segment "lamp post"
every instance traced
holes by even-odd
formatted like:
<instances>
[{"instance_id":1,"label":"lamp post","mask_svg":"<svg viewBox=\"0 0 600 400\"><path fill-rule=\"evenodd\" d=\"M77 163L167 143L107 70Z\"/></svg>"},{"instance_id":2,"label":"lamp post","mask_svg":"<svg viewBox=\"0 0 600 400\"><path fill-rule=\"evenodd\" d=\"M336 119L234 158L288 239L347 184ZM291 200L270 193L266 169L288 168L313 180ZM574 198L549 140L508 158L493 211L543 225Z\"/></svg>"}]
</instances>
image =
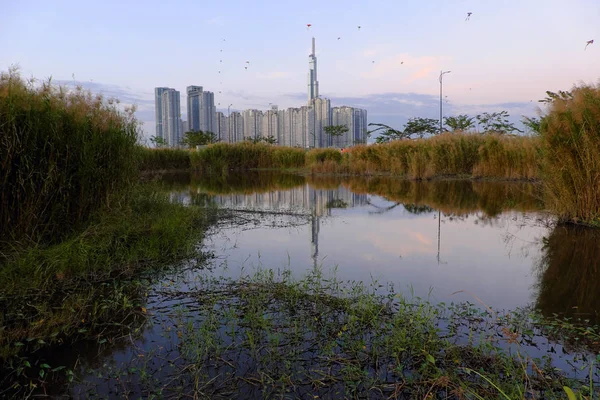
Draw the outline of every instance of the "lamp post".
<instances>
[{"instance_id":1,"label":"lamp post","mask_svg":"<svg viewBox=\"0 0 600 400\"><path fill-rule=\"evenodd\" d=\"M443 110L442 111L443 104L442 88L443 80L443 75L446 74L450 73L452 71L440 71L439 81L440 83L440 133L442 132L442 128Z\"/></svg>"}]
</instances>

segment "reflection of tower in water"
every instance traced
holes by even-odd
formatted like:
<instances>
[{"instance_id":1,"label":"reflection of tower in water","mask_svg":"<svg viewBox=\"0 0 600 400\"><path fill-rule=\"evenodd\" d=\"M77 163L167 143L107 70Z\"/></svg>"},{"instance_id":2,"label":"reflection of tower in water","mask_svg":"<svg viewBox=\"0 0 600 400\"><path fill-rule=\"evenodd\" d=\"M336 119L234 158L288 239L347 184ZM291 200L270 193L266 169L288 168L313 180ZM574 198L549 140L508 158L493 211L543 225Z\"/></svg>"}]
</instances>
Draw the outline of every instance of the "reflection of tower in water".
<instances>
[{"instance_id":1,"label":"reflection of tower in water","mask_svg":"<svg viewBox=\"0 0 600 400\"><path fill-rule=\"evenodd\" d=\"M320 218L317 214L317 208L312 206L311 215L311 257L313 260L313 266L316 270L317 267L318 253L318 239L320 227ZM316 198L317 192L313 190L313 197L314 201L312 204L316 206Z\"/></svg>"}]
</instances>

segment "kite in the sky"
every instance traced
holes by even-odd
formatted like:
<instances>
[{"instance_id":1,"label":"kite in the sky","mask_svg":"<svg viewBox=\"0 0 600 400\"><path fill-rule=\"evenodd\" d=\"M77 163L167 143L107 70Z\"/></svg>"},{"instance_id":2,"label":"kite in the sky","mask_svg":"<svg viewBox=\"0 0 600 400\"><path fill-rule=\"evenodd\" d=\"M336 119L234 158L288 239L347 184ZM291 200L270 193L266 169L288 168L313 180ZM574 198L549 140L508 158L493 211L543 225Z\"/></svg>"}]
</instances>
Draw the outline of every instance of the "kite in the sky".
<instances>
[{"instance_id":1,"label":"kite in the sky","mask_svg":"<svg viewBox=\"0 0 600 400\"><path fill-rule=\"evenodd\" d=\"M248 68L246 65L245 67L246 71Z\"/></svg>"},{"instance_id":2,"label":"kite in the sky","mask_svg":"<svg viewBox=\"0 0 600 400\"><path fill-rule=\"evenodd\" d=\"M311 24L307 24L307 30L309 30L312 25Z\"/></svg>"},{"instance_id":3,"label":"kite in the sky","mask_svg":"<svg viewBox=\"0 0 600 400\"><path fill-rule=\"evenodd\" d=\"M404 63L404 61L401 61L401 65L405 64Z\"/></svg>"},{"instance_id":4,"label":"kite in the sky","mask_svg":"<svg viewBox=\"0 0 600 400\"><path fill-rule=\"evenodd\" d=\"M361 26L358 26L358 30L362 29L361 28Z\"/></svg>"},{"instance_id":5,"label":"kite in the sky","mask_svg":"<svg viewBox=\"0 0 600 400\"><path fill-rule=\"evenodd\" d=\"M342 37L338 37L337 40L340 40L341 38Z\"/></svg>"},{"instance_id":6,"label":"kite in the sky","mask_svg":"<svg viewBox=\"0 0 600 400\"><path fill-rule=\"evenodd\" d=\"M594 43L594 40L590 40L586 42L586 46L585 46L584 50L588 48L586 47L589 46L589 45Z\"/></svg>"},{"instance_id":7,"label":"kite in the sky","mask_svg":"<svg viewBox=\"0 0 600 400\"><path fill-rule=\"evenodd\" d=\"M468 12L467 15L466 19L464 20L466 21L470 20L470 18L472 14L472 12Z\"/></svg>"},{"instance_id":8,"label":"kite in the sky","mask_svg":"<svg viewBox=\"0 0 600 400\"><path fill-rule=\"evenodd\" d=\"M247 61L245 62L248 64L251 62Z\"/></svg>"}]
</instances>

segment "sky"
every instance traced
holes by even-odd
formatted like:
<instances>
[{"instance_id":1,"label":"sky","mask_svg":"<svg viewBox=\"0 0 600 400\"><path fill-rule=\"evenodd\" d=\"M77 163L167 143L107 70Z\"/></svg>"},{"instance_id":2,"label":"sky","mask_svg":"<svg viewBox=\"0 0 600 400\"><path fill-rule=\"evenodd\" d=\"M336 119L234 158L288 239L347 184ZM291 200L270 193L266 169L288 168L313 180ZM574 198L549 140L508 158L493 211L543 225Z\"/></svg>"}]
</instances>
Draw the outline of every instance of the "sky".
<instances>
[{"instance_id":1,"label":"sky","mask_svg":"<svg viewBox=\"0 0 600 400\"><path fill-rule=\"evenodd\" d=\"M600 71L600 4L597 0L450 0L288 1L166 1L108 0L100 2L63 0L52 1L0 0L0 71L5 71L12 65L19 65L22 75L69 85L80 84L94 92L121 99L125 103L135 103L147 137L154 134L154 86L169 86L181 91L182 116L185 120L185 87L199 85L214 92L218 110L256 108L266 110L271 102L282 108L302 106L306 103L308 60L312 37L316 38L320 95L331 99L333 106L348 105L367 109L369 123L385 123L400 129L409 117L439 118L439 75L441 70L451 70L443 79L444 116L508 110L513 121L519 121L522 115L535 116L546 90L569 90L575 83L598 83ZM592 39L597 41L584 50L586 42Z\"/></svg>"}]
</instances>

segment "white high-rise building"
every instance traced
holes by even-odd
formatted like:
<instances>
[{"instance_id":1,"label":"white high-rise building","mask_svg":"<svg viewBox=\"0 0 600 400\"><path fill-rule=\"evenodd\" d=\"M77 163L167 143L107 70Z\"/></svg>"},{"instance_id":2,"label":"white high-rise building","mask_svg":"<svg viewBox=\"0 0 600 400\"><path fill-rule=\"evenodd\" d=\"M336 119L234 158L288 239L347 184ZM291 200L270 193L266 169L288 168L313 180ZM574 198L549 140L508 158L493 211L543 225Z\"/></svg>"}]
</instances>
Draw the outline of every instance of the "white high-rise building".
<instances>
[{"instance_id":1,"label":"white high-rise building","mask_svg":"<svg viewBox=\"0 0 600 400\"><path fill-rule=\"evenodd\" d=\"M332 124L346 126L349 130L343 134L344 135L333 138L332 146L342 148L366 143L367 121L366 115L366 110L344 106L341 107L334 107L332 110Z\"/></svg>"},{"instance_id":2,"label":"white high-rise building","mask_svg":"<svg viewBox=\"0 0 600 400\"><path fill-rule=\"evenodd\" d=\"M223 112L216 112L216 128L214 133L217 135L217 139L220 141L224 142L228 142L228 138L227 119L224 114Z\"/></svg>"},{"instance_id":3,"label":"white high-rise building","mask_svg":"<svg viewBox=\"0 0 600 400\"><path fill-rule=\"evenodd\" d=\"M164 138L169 146L174 147L179 146L183 135L181 131L182 129L180 102L180 92L173 89L162 90L161 114L162 112L162 133Z\"/></svg>"},{"instance_id":4,"label":"white high-rise building","mask_svg":"<svg viewBox=\"0 0 600 400\"><path fill-rule=\"evenodd\" d=\"M305 106L298 108L289 108L284 112L283 123L283 144L292 147L300 147L304 148L312 146L312 136L310 136L310 128L313 113L309 107Z\"/></svg>"},{"instance_id":5,"label":"white high-rise building","mask_svg":"<svg viewBox=\"0 0 600 400\"><path fill-rule=\"evenodd\" d=\"M325 98L318 98L313 100L312 107L314 114L314 125L312 128L316 135L316 139L314 142L314 147L329 147L331 144L331 139L325 130L325 127L330 126L332 121L331 106L330 100Z\"/></svg>"},{"instance_id":6,"label":"white high-rise building","mask_svg":"<svg viewBox=\"0 0 600 400\"><path fill-rule=\"evenodd\" d=\"M249 109L242 112L242 117L244 129L243 131L244 135L244 139L249 138L258 138L262 137L262 119L263 115L262 111L254 109Z\"/></svg>"},{"instance_id":7,"label":"white high-rise building","mask_svg":"<svg viewBox=\"0 0 600 400\"><path fill-rule=\"evenodd\" d=\"M266 138L271 137L279 143L279 134L278 111L277 106L273 105L271 109L263 113L262 120L262 124L261 131L262 137Z\"/></svg>"},{"instance_id":8,"label":"white high-rise building","mask_svg":"<svg viewBox=\"0 0 600 400\"><path fill-rule=\"evenodd\" d=\"M243 119L241 113L237 112L231 112L230 116L227 119L228 143L233 143L242 142L244 139L244 124Z\"/></svg>"},{"instance_id":9,"label":"white high-rise building","mask_svg":"<svg viewBox=\"0 0 600 400\"><path fill-rule=\"evenodd\" d=\"M164 135L163 129L162 110L162 96L163 92L171 88L165 87L155 87L155 119L156 125L155 132L155 136L162 139L166 139Z\"/></svg>"}]
</instances>

